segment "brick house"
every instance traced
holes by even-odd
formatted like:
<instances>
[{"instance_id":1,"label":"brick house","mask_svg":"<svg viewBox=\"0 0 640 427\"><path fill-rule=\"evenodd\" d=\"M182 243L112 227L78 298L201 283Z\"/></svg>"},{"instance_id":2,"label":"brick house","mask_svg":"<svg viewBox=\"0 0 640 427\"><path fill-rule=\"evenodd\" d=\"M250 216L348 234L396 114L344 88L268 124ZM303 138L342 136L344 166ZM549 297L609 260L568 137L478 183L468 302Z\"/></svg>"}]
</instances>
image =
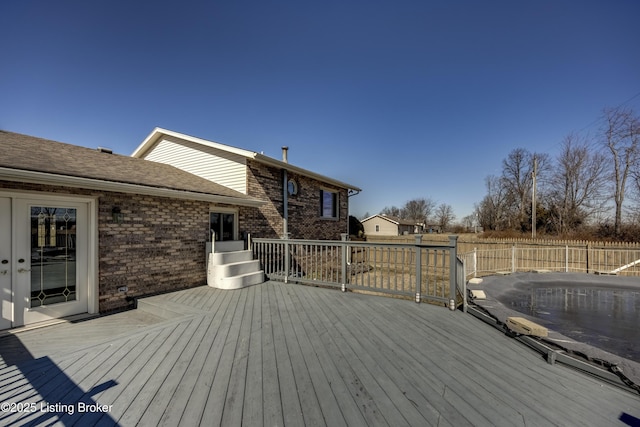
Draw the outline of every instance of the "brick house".
<instances>
[{"instance_id":1,"label":"brick house","mask_svg":"<svg viewBox=\"0 0 640 427\"><path fill-rule=\"evenodd\" d=\"M288 233L291 239L324 239L339 240L341 233L348 233L348 197L359 192L360 188L290 164L287 160L287 148L283 146L283 159L279 160L259 153L218 143L156 127L131 156L168 164L230 188L248 196L266 202L257 209L243 207L233 210L221 212L221 216L228 215L229 221L234 220L234 233L222 233L217 239L233 239L242 238L242 234L249 232L258 237L279 238Z\"/></svg>"},{"instance_id":2,"label":"brick house","mask_svg":"<svg viewBox=\"0 0 640 427\"><path fill-rule=\"evenodd\" d=\"M134 297L202 285L206 282L205 247L210 231L210 211L220 209L239 208L256 209L264 202L168 165L18 134L0 131L0 228L0 330L81 313L94 313L126 308Z\"/></svg>"},{"instance_id":3,"label":"brick house","mask_svg":"<svg viewBox=\"0 0 640 427\"><path fill-rule=\"evenodd\" d=\"M284 224L281 214L283 193L273 202L266 195L277 197L276 179L279 173L275 166L284 162L247 161L247 191L236 191L227 182L219 183L167 164L112 153L103 149L91 149L4 131L0 131L0 260L0 330L79 314L105 312L130 307L137 297L206 284L206 248L214 230L219 239L236 239L246 231L258 236L275 236ZM291 167L292 185L301 190L314 185L333 195L335 217L295 224L312 195L307 193L295 202L293 187L289 211L290 229L294 235L310 236L316 224L325 225L318 237L334 238L336 234L346 229L347 189L332 180L318 184L314 175Z\"/></svg>"}]
</instances>

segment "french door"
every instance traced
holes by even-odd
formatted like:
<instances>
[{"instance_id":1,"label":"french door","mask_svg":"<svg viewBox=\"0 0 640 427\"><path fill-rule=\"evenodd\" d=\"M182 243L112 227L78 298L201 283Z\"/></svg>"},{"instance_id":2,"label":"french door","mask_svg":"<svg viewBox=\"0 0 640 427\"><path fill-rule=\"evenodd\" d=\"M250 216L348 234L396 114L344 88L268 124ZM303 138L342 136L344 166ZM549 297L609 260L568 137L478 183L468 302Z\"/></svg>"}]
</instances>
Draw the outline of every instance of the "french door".
<instances>
[{"instance_id":1,"label":"french door","mask_svg":"<svg viewBox=\"0 0 640 427\"><path fill-rule=\"evenodd\" d=\"M90 258L89 231L89 203L68 198L12 197L0 197L0 284L1 302L0 329L21 326L76 314L88 312L89 285L91 281L88 267Z\"/></svg>"}]
</instances>

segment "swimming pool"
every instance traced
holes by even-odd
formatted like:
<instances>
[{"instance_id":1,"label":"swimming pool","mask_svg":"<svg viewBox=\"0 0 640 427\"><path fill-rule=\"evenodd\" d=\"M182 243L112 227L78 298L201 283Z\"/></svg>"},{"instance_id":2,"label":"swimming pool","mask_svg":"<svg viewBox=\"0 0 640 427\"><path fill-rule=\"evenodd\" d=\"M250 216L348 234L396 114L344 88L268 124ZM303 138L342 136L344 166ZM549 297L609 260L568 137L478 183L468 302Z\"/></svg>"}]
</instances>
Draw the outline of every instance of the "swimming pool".
<instances>
[{"instance_id":1,"label":"swimming pool","mask_svg":"<svg viewBox=\"0 0 640 427\"><path fill-rule=\"evenodd\" d=\"M601 276L572 273L554 273L548 274L521 273L507 276L492 276L484 279L481 289L508 308L538 319L540 324L565 336L633 361L640 362L640 278L629 277Z\"/></svg>"}]
</instances>

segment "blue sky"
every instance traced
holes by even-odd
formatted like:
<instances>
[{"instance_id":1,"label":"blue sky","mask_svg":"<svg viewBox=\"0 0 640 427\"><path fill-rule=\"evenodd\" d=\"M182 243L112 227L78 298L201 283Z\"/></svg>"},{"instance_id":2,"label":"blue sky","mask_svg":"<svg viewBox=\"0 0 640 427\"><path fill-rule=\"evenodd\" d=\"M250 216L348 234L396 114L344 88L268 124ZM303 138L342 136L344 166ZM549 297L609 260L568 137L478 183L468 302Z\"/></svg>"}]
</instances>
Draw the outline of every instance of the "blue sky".
<instances>
[{"instance_id":1,"label":"blue sky","mask_svg":"<svg viewBox=\"0 0 640 427\"><path fill-rule=\"evenodd\" d=\"M501 172L501 161L516 147L555 155L562 139L571 132L596 133L602 108L624 104L640 112L640 4L637 0L439 1L418 0L230 1L149 1L24 0L0 2L0 128L88 147L104 146L127 155L157 126L281 158L281 145L288 145L291 163L363 188L363 192L351 199L351 214L358 216L421 197L452 205L458 220L469 214L485 194L484 177Z\"/></svg>"}]
</instances>

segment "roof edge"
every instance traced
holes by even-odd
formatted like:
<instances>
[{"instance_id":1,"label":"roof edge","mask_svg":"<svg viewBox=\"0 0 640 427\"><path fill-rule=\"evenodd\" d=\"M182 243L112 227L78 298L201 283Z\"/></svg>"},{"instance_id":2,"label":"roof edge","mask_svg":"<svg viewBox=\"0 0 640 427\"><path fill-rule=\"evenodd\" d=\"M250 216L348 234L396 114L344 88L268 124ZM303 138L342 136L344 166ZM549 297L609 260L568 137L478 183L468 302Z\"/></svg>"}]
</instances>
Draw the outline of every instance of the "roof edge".
<instances>
[{"instance_id":1,"label":"roof edge","mask_svg":"<svg viewBox=\"0 0 640 427\"><path fill-rule=\"evenodd\" d=\"M364 219L360 221L361 223L372 219L376 217L380 218L397 225L400 225L400 222L385 215L379 214L374 214L369 217Z\"/></svg>"},{"instance_id":2,"label":"roof edge","mask_svg":"<svg viewBox=\"0 0 640 427\"><path fill-rule=\"evenodd\" d=\"M356 186L331 178L285 162L273 158L265 155L256 153L255 160L261 163L287 170L293 172L316 179L317 180L350 190L361 191L363 190Z\"/></svg>"},{"instance_id":3,"label":"roof edge","mask_svg":"<svg viewBox=\"0 0 640 427\"><path fill-rule=\"evenodd\" d=\"M227 145L162 128L156 127L135 150L131 155L133 157L142 158L163 135L174 137L210 147L233 153L258 162L290 171L330 184L343 188L360 192L362 189L356 186L313 172L256 152Z\"/></svg>"},{"instance_id":4,"label":"roof edge","mask_svg":"<svg viewBox=\"0 0 640 427\"><path fill-rule=\"evenodd\" d=\"M253 198L237 198L235 197L157 187L88 178L70 176L33 171L0 167L0 179L5 180L39 184L58 185L68 186L78 188L136 194L175 198L186 200L196 200L250 207L258 207L264 205L264 201Z\"/></svg>"},{"instance_id":5,"label":"roof edge","mask_svg":"<svg viewBox=\"0 0 640 427\"><path fill-rule=\"evenodd\" d=\"M160 139L162 135L170 136L214 148L226 151L246 157L251 158L255 157L256 153L252 151L243 149L193 136L186 134L169 130L164 128L156 127L134 151L130 156L133 157L142 158L156 142Z\"/></svg>"}]
</instances>

